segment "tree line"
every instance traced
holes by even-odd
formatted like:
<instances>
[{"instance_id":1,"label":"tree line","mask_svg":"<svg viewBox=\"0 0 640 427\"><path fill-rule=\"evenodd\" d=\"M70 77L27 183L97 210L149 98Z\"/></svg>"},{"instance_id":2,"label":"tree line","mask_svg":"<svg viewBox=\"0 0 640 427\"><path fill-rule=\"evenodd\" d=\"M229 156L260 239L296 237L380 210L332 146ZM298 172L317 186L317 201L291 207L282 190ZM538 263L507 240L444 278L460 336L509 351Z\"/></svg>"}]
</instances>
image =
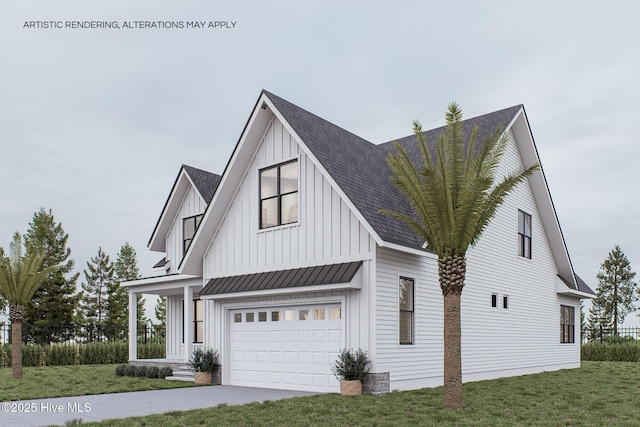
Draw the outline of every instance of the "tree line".
<instances>
[{"instance_id":1,"label":"tree line","mask_svg":"<svg viewBox=\"0 0 640 427\"><path fill-rule=\"evenodd\" d=\"M71 250L68 245L69 234L64 231L61 223L56 221L51 210L41 208L35 212L26 232L20 241L26 256L36 251L43 254L42 268L48 271L41 286L36 290L29 304L24 305L23 323L29 326L25 330L23 341L40 344L62 342L76 337L76 330L99 331L102 338L113 339L126 339L126 329L128 325L128 291L120 283L140 277L136 251L128 242L123 244L116 256L115 263L99 246L97 254L87 262L87 268L83 270L84 279L78 288L77 284L81 273L73 273L75 262L71 257ZM154 324L146 317L144 297L138 294L137 323L139 328L145 326L152 327L156 332L164 331L166 324L166 301L163 297L158 300L155 309L159 324ZM8 308L7 301L0 292L0 313Z\"/></svg>"}]
</instances>

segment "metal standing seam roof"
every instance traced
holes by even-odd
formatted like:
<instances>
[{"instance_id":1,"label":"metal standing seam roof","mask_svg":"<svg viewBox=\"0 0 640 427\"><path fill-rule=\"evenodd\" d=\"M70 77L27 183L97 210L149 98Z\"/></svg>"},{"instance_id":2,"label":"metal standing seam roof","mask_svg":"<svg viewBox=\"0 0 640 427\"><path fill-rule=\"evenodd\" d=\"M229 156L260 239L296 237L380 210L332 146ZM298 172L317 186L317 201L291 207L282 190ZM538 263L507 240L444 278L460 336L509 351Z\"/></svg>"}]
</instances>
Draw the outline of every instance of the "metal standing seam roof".
<instances>
[{"instance_id":1,"label":"metal standing seam roof","mask_svg":"<svg viewBox=\"0 0 640 427\"><path fill-rule=\"evenodd\" d=\"M217 278L209 280L205 287L200 291L199 295L212 295L253 291L303 287L317 285L324 285L350 282L362 265L362 261L353 262L274 271Z\"/></svg>"}]
</instances>

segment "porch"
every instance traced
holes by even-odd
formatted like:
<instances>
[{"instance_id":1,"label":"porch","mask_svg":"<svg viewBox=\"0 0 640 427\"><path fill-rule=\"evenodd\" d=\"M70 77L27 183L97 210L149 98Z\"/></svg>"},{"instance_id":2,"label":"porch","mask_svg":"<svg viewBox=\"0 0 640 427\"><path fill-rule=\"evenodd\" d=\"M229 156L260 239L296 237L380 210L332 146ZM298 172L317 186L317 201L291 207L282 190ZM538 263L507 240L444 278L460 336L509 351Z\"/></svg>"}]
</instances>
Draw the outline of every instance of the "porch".
<instances>
[{"instance_id":1,"label":"porch","mask_svg":"<svg viewBox=\"0 0 640 427\"><path fill-rule=\"evenodd\" d=\"M198 305L193 301L198 301L198 295L203 286L202 279L196 276L176 274L138 279L123 283L128 289L129 299L129 363L136 365L149 365L166 366L180 368L185 367L195 348L203 345L204 310L202 304ZM166 357L162 359L137 359L137 296L141 294L163 296L167 297L166 326ZM191 302L185 305L185 301Z\"/></svg>"}]
</instances>

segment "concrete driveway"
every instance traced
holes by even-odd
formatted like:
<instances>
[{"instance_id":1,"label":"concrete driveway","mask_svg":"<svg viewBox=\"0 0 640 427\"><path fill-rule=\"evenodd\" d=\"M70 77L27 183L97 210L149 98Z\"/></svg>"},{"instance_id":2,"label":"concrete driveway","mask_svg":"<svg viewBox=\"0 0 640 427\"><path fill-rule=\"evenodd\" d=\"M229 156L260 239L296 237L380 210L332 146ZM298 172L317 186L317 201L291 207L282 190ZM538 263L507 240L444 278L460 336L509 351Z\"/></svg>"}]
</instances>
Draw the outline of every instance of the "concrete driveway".
<instances>
[{"instance_id":1,"label":"concrete driveway","mask_svg":"<svg viewBox=\"0 0 640 427\"><path fill-rule=\"evenodd\" d=\"M254 402L259 402L311 395L316 393L231 386L210 386L108 394L31 400L4 402L0 402L0 426L35 426L64 425L68 420L79 419L85 422L162 413L214 407L222 403L229 405L239 405Z\"/></svg>"}]
</instances>

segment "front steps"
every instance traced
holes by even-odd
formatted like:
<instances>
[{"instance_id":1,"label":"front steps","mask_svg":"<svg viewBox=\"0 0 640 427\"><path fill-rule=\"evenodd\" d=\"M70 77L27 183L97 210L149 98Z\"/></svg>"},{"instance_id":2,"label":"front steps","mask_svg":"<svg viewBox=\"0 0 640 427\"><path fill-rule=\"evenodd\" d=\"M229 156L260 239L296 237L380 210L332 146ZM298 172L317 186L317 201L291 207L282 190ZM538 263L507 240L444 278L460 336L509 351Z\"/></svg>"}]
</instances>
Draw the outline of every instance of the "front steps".
<instances>
[{"instance_id":1,"label":"front steps","mask_svg":"<svg viewBox=\"0 0 640 427\"><path fill-rule=\"evenodd\" d=\"M169 380L193 382L194 382L195 375L194 371L190 369L187 365L181 365L174 368L172 376L168 376L164 379Z\"/></svg>"}]
</instances>

